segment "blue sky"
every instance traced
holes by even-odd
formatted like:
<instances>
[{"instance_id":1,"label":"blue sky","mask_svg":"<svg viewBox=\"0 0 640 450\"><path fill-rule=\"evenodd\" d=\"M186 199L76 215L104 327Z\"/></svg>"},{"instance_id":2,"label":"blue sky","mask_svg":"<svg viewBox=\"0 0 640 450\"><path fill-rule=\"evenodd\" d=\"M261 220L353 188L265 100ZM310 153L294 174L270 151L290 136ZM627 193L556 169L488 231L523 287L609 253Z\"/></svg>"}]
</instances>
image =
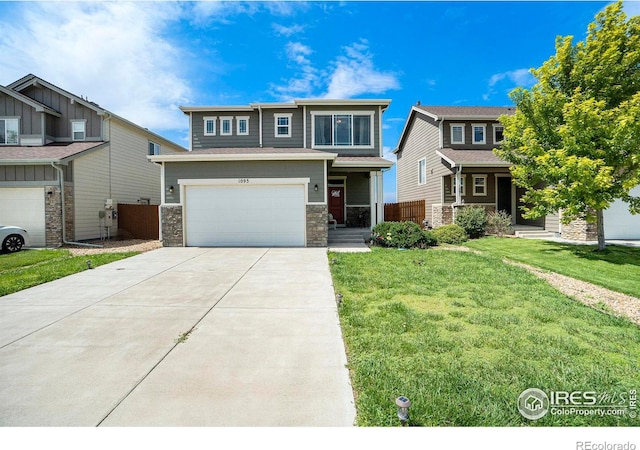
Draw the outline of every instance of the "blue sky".
<instances>
[{"instance_id":1,"label":"blue sky","mask_svg":"<svg viewBox=\"0 0 640 450\"><path fill-rule=\"evenodd\" d=\"M393 100L384 117L384 154L391 159L410 107L419 100L424 105L509 105L508 92L517 86L530 87L535 81L527 70L539 66L553 54L556 35L571 35L582 41L589 24L608 2L415 1L409 2L274 1L270 2L25 2L0 2L0 15L3 19L0 41L0 84L5 85L31 72L65 89L89 99L186 147L188 120L177 108L182 105L243 105L253 102L287 101L296 98L388 98ZM385 174L385 200L395 200L395 168ZM640 2L625 2L627 15L640 14Z\"/></svg>"}]
</instances>

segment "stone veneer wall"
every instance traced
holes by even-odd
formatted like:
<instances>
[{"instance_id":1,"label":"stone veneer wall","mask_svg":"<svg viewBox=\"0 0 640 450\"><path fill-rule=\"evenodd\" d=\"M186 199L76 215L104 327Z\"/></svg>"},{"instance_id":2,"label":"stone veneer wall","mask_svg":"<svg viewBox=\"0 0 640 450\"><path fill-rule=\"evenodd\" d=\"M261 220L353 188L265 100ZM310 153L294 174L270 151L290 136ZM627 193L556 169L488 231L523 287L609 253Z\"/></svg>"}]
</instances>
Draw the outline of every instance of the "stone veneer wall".
<instances>
[{"instance_id":1,"label":"stone veneer wall","mask_svg":"<svg viewBox=\"0 0 640 450\"><path fill-rule=\"evenodd\" d=\"M346 207L347 211L346 224L347 227L370 227L371 221L370 207Z\"/></svg>"},{"instance_id":2,"label":"stone veneer wall","mask_svg":"<svg viewBox=\"0 0 640 450\"><path fill-rule=\"evenodd\" d=\"M328 243L328 205L306 205L306 228L307 226L306 243L307 247L327 247Z\"/></svg>"},{"instance_id":3,"label":"stone veneer wall","mask_svg":"<svg viewBox=\"0 0 640 450\"><path fill-rule=\"evenodd\" d=\"M61 196L60 188L57 186L44 186L45 204L45 241L47 247L58 247L63 244L62 221ZM75 239L73 190L73 186L65 186L65 211L66 237L67 241L72 241ZM48 195L49 191L53 194Z\"/></svg>"},{"instance_id":4,"label":"stone veneer wall","mask_svg":"<svg viewBox=\"0 0 640 450\"><path fill-rule=\"evenodd\" d=\"M162 242L164 247L180 247L184 246L183 241L183 212L182 205L160 205L161 215Z\"/></svg>"},{"instance_id":5,"label":"stone veneer wall","mask_svg":"<svg viewBox=\"0 0 640 450\"><path fill-rule=\"evenodd\" d=\"M436 228L440 226L449 224L453 223L453 210L451 205L433 204L432 207L432 223L428 224L433 228Z\"/></svg>"},{"instance_id":6,"label":"stone veneer wall","mask_svg":"<svg viewBox=\"0 0 640 450\"><path fill-rule=\"evenodd\" d=\"M588 241L597 240L597 227L596 223L588 223L583 219L577 219L561 227L561 237L564 239L580 241Z\"/></svg>"}]
</instances>

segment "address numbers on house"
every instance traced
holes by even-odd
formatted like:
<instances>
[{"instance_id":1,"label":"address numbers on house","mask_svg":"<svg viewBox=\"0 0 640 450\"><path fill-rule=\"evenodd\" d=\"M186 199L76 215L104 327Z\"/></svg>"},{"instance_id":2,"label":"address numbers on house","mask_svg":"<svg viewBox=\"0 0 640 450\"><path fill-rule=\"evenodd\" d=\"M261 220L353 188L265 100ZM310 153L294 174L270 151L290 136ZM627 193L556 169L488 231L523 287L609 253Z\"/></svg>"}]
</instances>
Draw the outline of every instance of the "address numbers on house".
<instances>
[{"instance_id":1,"label":"address numbers on house","mask_svg":"<svg viewBox=\"0 0 640 450\"><path fill-rule=\"evenodd\" d=\"M250 182L251 181L247 178L239 178L238 181L239 184L249 184Z\"/></svg>"}]
</instances>

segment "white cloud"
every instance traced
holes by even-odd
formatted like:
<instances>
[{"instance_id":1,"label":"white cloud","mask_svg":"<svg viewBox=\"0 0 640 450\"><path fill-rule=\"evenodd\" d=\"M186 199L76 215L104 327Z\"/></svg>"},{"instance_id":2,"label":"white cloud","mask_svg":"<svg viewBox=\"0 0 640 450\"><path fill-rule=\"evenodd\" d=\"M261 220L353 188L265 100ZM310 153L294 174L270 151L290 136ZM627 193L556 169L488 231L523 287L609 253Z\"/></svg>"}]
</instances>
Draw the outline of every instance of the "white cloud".
<instances>
[{"instance_id":1,"label":"white cloud","mask_svg":"<svg viewBox=\"0 0 640 450\"><path fill-rule=\"evenodd\" d=\"M290 26L286 26L274 23L272 26L273 29L277 35L282 36L289 37L293 35L302 33L304 31L305 27L301 25L295 24Z\"/></svg>"},{"instance_id":2,"label":"white cloud","mask_svg":"<svg viewBox=\"0 0 640 450\"><path fill-rule=\"evenodd\" d=\"M487 100L496 93L496 85L502 85L506 82L510 82L505 90L509 91L515 87L532 87L536 82L535 77L531 74L529 69L522 68L516 70L498 73L491 76L488 85L488 91L483 95L483 99Z\"/></svg>"},{"instance_id":3,"label":"white cloud","mask_svg":"<svg viewBox=\"0 0 640 450\"><path fill-rule=\"evenodd\" d=\"M349 98L367 93L380 94L389 90L400 89L400 84L395 74L390 72L383 72L376 69L373 63L373 56L369 51L367 40L362 40L344 48L346 54L338 57L331 70L328 87L323 97L328 98Z\"/></svg>"},{"instance_id":4,"label":"white cloud","mask_svg":"<svg viewBox=\"0 0 640 450\"><path fill-rule=\"evenodd\" d=\"M3 56L2 84L7 84L29 73L33 73L54 84L77 95L83 95L107 109L135 123L153 130L185 128L184 115L177 109L178 105L188 102L190 91L186 81L179 75L184 64L182 52L162 36L161 31L181 16L181 6L173 3L126 3L114 2L50 3L28 3L20 8L16 7L16 14L12 23L5 25L0 37L0 52Z\"/></svg>"}]
</instances>

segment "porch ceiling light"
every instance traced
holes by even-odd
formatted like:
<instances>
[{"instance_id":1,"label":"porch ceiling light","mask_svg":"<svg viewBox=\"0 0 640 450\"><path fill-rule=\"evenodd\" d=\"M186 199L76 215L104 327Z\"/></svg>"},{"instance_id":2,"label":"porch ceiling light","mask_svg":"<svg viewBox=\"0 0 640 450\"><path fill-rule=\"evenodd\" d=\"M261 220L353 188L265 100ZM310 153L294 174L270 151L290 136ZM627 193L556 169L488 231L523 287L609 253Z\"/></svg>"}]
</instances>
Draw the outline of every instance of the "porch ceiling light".
<instances>
[{"instance_id":1,"label":"porch ceiling light","mask_svg":"<svg viewBox=\"0 0 640 450\"><path fill-rule=\"evenodd\" d=\"M411 401L407 397L401 396L396 399L395 403L396 403L398 409L397 414L398 417L401 422L402 426L405 426L407 421L409 420L409 409L411 405Z\"/></svg>"}]
</instances>

